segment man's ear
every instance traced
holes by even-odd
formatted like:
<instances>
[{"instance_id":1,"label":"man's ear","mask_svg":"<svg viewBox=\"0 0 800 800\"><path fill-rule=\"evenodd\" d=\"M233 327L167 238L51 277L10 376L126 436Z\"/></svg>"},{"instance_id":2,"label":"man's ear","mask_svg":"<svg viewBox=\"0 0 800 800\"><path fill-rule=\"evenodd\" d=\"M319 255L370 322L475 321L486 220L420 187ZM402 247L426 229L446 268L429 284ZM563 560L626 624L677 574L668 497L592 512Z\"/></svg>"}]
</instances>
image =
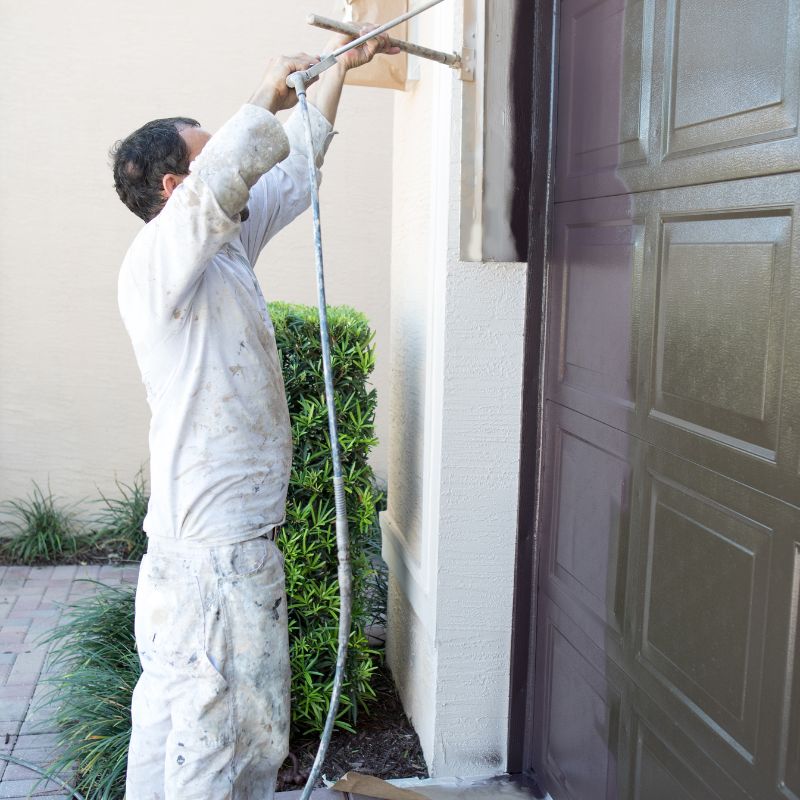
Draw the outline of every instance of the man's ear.
<instances>
[{"instance_id":1,"label":"man's ear","mask_svg":"<svg viewBox=\"0 0 800 800\"><path fill-rule=\"evenodd\" d=\"M176 188L183 180L184 176L179 176L172 173L166 173L162 179L162 188L165 199L169 199L169 198Z\"/></svg>"}]
</instances>

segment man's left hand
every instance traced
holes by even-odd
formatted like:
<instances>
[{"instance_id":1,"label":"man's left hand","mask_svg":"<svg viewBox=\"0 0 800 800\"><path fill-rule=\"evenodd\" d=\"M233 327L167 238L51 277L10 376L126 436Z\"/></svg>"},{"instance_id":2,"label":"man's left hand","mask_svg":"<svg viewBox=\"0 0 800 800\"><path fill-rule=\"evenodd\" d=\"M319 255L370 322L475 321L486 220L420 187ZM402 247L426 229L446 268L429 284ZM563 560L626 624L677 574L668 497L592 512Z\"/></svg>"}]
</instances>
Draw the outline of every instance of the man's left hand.
<instances>
[{"instance_id":1,"label":"man's left hand","mask_svg":"<svg viewBox=\"0 0 800 800\"><path fill-rule=\"evenodd\" d=\"M399 48L390 46L388 34L381 34L342 55L337 61L347 70L357 68L370 62L374 56L381 53L393 55L401 52ZM326 48L326 52L330 53L352 41L358 37L345 35L333 37ZM378 25L370 24L363 24L359 35L364 35L375 29Z\"/></svg>"}]
</instances>

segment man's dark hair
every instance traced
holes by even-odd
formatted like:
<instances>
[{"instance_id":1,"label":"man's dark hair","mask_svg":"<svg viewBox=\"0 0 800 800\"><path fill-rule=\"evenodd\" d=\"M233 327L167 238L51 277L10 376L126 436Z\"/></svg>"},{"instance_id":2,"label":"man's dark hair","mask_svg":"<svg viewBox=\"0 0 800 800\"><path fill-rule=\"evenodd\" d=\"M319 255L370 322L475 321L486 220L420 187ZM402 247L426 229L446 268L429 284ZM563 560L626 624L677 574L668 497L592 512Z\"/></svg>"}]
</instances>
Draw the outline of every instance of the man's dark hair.
<instances>
[{"instance_id":1,"label":"man's dark hair","mask_svg":"<svg viewBox=\"0 0 800 800\"><path fill-rule=\"evenodd\" d=\"M199 127L200 123L191 118L175 117L155 120L147 123L113 146L110 153L116 191L123 203L147 223L160 212L165 202L162 193L162 178L167 174L186 175L189 171L189 150L179 131L187 127Z\"/></svg>"}]
</instances>

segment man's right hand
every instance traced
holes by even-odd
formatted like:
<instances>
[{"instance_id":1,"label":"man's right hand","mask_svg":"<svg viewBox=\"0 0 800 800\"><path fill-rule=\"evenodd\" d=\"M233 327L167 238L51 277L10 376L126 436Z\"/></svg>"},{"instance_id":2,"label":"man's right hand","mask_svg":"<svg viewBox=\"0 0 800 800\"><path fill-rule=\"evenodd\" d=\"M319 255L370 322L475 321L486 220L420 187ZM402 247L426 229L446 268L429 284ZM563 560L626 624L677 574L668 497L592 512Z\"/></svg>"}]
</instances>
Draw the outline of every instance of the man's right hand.
<instances>
[{"instance_id":1,"label":"man's right hand","mask_svg":"<svg viewBox=\"0 0 800 800\"><path fill-rule=\"evenodd\" d=\"M258 105L273 113L291 108L299 101L295 90L287 85L286 80L289 75L295 72L307 69L320 61L320 57L301 53L293 56L283 56L270 59L267 64L267 69L260 85L249 101L251 104Z\"/></svg>"}]
</instances>

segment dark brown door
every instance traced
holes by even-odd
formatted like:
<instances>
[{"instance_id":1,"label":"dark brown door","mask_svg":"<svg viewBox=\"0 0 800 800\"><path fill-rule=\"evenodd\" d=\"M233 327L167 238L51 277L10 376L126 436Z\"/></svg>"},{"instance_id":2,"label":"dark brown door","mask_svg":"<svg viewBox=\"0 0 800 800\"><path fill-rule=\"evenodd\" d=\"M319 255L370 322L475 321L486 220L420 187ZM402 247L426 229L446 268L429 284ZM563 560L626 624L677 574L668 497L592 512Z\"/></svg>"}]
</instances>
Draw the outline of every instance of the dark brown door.
<instances>
[{"instance_id":1,"label":"dark brown door","mask_svg":"<svg viewBox=\"0 0 800 800\"><path fill-rule=\"evenodd\" d=\"M533 706L527 761L555 800L677 800L800 799L800 344L800 0L564 0L556 5L554 206L546 296L542 495L538 523L540 543Z\"/></svg>"}]
</instances>

